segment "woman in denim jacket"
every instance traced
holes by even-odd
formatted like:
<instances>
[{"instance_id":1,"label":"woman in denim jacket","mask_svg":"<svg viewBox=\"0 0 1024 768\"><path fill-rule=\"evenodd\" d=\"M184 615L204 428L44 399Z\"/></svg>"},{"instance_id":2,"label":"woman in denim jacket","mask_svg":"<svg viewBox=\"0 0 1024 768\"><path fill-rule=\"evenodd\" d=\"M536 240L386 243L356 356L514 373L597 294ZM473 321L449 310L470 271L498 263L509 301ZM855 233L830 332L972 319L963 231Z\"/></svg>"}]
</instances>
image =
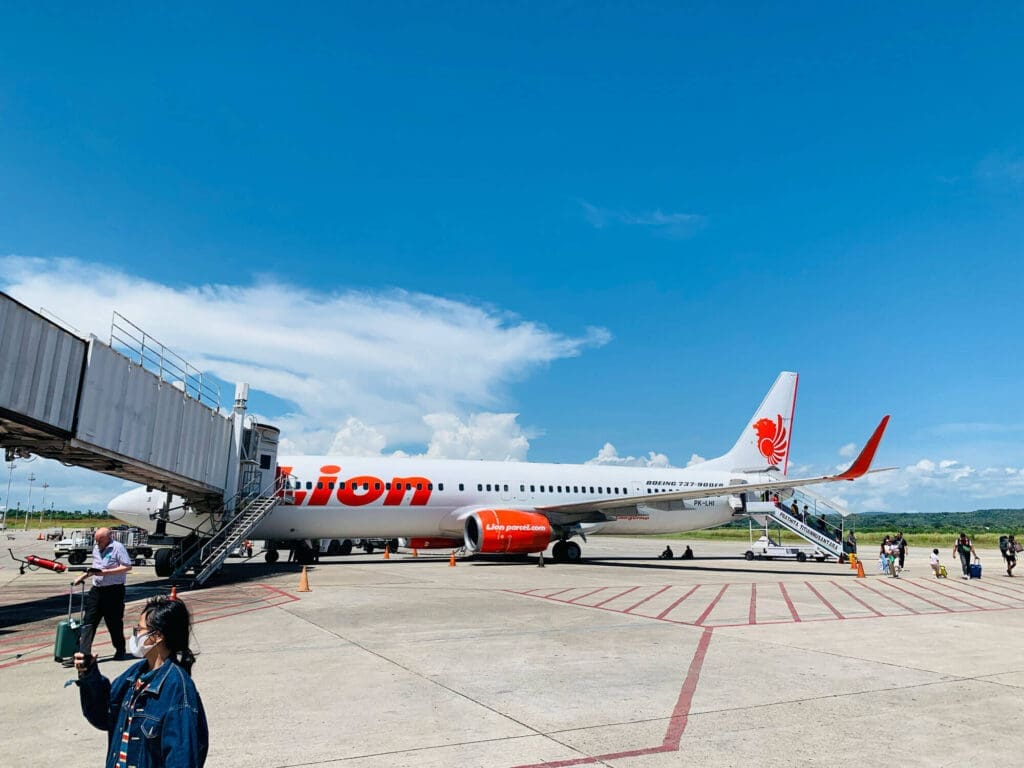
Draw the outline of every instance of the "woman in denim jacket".
<instances>
[{"instance_id":1,"label":"woman in denim jacket","mask_svg":"<svg viewBox=\"0 0 1024 768\"><path fill-rule=\"evenodd\" d=\"M83 714L94 727L108 732L107 768L203 768L208 748L208 730L203 705L189 673L196 657L189 648L190 616L184 602L156 596L148 601L128 643L129 652L144 660L132 666L112 683L99 673L95 656L87 658L80 653L75 655Z\"/></svg>"}]
</instances>

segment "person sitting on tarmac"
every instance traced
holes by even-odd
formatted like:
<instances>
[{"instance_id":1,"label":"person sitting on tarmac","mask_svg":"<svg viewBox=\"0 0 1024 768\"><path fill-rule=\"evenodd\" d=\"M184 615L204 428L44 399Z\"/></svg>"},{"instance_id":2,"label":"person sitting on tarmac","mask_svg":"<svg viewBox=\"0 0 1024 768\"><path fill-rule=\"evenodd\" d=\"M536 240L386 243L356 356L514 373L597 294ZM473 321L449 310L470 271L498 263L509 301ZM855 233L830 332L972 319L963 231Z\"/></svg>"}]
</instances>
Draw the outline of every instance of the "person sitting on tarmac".
<instances>
[{"instance_id":1,"label":"person sitting on tarmac","mask_svg":"<svg viewBox=\"0 0 1024 768\"><path fill-rule=\"evenodd\" d=\"M680 559L686 560L690 560L694 559L694 555L691 548L688 544L680 557Z\"/></svg>"},{"instance_id":2,"label":"person sitting on tarmac","mask_svg":"<svg viewBox=\"0 0 1024 768\"><path fill-rule=\"evenodd\" d=\"M674 554L670 546L666 545L665 550L659 555L659 559L673 559Z\"/></svg>"}]
</instances>

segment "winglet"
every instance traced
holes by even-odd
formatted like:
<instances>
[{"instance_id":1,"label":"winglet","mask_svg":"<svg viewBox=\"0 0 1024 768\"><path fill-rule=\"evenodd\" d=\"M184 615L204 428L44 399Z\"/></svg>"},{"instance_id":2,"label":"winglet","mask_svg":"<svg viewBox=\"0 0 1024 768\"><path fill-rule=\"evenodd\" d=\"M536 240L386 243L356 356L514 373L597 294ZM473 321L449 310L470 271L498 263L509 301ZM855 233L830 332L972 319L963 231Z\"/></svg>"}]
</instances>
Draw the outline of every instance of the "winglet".
<instances>
[{"instance_id":1,"label":"winglet","mask_svg":"<svg viewBox=\"0 0 1024 768\"><path fill-rule=\"evenodd\" d=\"M886 414L856 459L846 471L831 478L835 480L853 480L865 474L869 469L888 423L890 416Z\"/></svg>"}]
</instances>

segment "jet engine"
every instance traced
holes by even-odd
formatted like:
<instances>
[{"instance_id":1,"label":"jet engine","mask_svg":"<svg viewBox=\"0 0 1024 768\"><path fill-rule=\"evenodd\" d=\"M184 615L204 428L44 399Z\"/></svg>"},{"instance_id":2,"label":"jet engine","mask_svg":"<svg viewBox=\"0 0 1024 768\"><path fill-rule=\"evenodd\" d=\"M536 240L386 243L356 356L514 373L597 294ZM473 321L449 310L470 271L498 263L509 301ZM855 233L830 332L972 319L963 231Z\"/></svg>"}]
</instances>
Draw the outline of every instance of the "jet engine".
<instances>
[{"instance_id":1,"label":"jet engine","mask_svg":"<svg viewBox=\"0 0 1024 768\"><path fill-rule=\"evenodd\" d=\"M545 550L553 537L551 524L547 518L537 513L520 510L498 509L488 509L474 512L465 519L464 530L464 541L468 551L489 554L523 554L539 552Z\"/></svg>"}]
</instances>

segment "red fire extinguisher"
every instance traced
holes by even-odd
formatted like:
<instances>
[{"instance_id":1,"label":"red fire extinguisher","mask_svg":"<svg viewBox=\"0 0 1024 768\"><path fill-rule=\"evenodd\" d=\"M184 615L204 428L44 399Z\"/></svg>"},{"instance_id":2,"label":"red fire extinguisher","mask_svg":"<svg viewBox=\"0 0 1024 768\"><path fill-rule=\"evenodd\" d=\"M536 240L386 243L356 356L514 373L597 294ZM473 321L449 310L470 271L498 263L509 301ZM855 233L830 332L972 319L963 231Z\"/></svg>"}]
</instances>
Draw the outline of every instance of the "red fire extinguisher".
<instances>
[{"instance_id":1,"label":"red fire extinguisher","mask_svg":"<svg viewBox=\"0 0 1024 768\"><path fill-rule=\"evenodd\" d=\"M67 570L67 566L59 561L55 561L32 555L27 555L24 561L30 565L47 569L58 573L62 573Z\"/></svg>"}]
</instances>

